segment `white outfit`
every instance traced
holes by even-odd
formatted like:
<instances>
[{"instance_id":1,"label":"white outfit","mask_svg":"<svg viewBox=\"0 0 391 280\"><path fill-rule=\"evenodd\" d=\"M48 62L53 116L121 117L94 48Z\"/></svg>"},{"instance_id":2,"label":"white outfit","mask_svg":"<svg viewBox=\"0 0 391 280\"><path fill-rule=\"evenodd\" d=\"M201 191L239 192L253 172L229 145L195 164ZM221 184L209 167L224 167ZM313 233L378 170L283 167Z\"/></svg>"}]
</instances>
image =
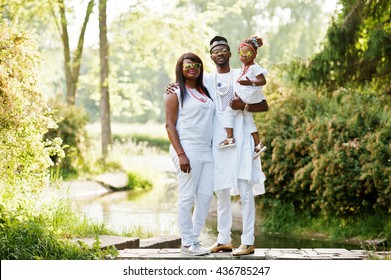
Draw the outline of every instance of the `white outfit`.
<instances>
[{"instance_id":1,"label":"white outfit","mask_svg":"<svg viewBox=\"0 0 391 280\"><path fill-rule=\"evenodd\" d=\"M218 242L222 244L230 243L232 219L230 195L236 195L240 194L241 199L243 222L243 233L241 237L242 244L250 245L254 244L255 208L254 195L263 194L265 191L264 186L265 176L262 171L260 159L253 160L253 152L254 142L248 126L243 120L243 114L239 112L234 120L234 127L236 143L236 147L223 149L219 149L218 145L221 140L225 138L226 132L222 124L224 112L229 106L229 102L233 97L233 84L238 78L240 74L240 69L234 69L227 73L222 74L214 73L204 75L204 83L208 89L211 96L215 103L216 108L215 112L213 136L214 176L214 189L217 195L218 203Z\"/></svg>"},{"instance_id":2,"label":"white outfit","mask_svg":"<svg viewBox=\"0 0 391 280\"><path fill-rule=\"evenodd\" d=\"M265 99L265 97L262 92L263 86L246 86L238 84L238 80L245 80L247 76L251 80L255 80L257 76L263 74L265 77L268 71L262 67L258 64L254 63L246 70L242 66L241 73L234 86L234 91L245 103L250 104L255 104L260 102ZM225 128L233 128L234 123L234 119L239 112L238 110L233 110L232 108L228 107L224 112L222 120L222 123ZM255 123L254 124L253 114L247 111L242 111L243 116L243 120L249 128L250 133L256 132L257 130Z\"/></svg>"},{"instance_id":3,"label":"white outfit","mask_svg":"<svg viewBox=\"0 0 391 280\"><path fill-rule=\"evenodd\" d=\"M211 200L213 196L213 174L214 170L213 163L212 144L214 109L214 102L207 97L206 102L202 102L187 91L183 104L180 102L179 88L176 92L179 101L178 116L176 127L182 147L190 162L191 169L190 173L185 173L180 170L179 158L171 144L170 149L170 154L177 170L178 186L178 224L183 246L189 246L197 243L200 234L204 226ZM199 97L205 97L195 89L190 90ZM195 206L192 218L192 211L194 204Z\"/></svg>"}]
</instances>

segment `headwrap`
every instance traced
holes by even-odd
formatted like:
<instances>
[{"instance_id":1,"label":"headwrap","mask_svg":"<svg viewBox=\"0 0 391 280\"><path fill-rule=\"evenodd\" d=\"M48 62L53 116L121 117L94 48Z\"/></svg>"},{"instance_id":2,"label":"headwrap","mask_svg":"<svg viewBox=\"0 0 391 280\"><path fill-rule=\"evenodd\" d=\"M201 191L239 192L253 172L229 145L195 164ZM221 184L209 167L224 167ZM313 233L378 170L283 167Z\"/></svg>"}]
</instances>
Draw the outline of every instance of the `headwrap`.
<instances>
[{"instance_id":1,"label":"headwrap","mask_svg":"<svg viewBox=\"0 0 391 280\"><path fill-rule=\"evenodd\" d=\"M254 46L253 46L245 41L241 42L239 46L239 49L244 46L247 46L251 48L254 52L255 53L257 53L257 48L261 47L260 46L257 40L257 37L252 37L247 40L247 41L251 41L254 45ZM254 47L255 45L255 48Z\"/></svg>"},{"instance_id":2,"label":"headwrap","mask_svg":"<svg viewBox=\"0 0 391 280\"><path fill-rule=\"evenodd\" d=\"M255 54L256 53L257 53L256 49L254 49L254 47L252 45L245 42L241 42L238 49L242 48L243 46L247 46L251 48Z\"/></svg>"},{"instance_id":3,"label":"headwrap","mask_svg":"<svg viewBox=\"0 0 391 280\"><path fill-rule=\"evenodd\" d=\"M214 37L216 38L217 37L221 40L219 40L213 41L213 40L212 38L212 40L213 42L210 44L210 50L211 52L213 48L217 46L222 45L227 46L229 50L229 46L227 41L222 39L226 39L224 38L219 36Z\"/></svg>"}]
</instances>

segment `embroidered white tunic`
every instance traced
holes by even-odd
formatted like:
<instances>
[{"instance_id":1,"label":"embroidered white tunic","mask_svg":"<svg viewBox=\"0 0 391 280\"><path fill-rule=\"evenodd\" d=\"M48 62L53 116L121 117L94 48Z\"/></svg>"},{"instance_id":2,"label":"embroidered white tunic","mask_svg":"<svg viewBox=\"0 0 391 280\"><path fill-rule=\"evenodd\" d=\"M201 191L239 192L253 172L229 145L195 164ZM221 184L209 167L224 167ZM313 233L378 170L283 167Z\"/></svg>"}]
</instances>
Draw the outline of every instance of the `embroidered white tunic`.
<instances>
[{"instance_id":1,"label":"embroidered white tunic","mask_svg":"<svg viewBox=\"0 0 391 280\"><path fill-rule=\"evenodd\" d=\"M208 89L215 104L215 113L213 135L213 151L215 172L214 173L214 191L229 188L232 195L239 195L237 187L238 179L247 180L253 187L253 191L254 195L265 193L264 182L266 178L262 170L260 159L253 160L254 142L250 130L243 121L243 114L239 112L235 119L234 126L236 146L222 149L218 149L218 144L226 138L226 132L221 122L222 115L229 105L229 100L233 99L233 84L240 75L240 69L233 69L228 73L221 74L215 73L204 74L204 83Z\"/></svg>"}]
</instances>

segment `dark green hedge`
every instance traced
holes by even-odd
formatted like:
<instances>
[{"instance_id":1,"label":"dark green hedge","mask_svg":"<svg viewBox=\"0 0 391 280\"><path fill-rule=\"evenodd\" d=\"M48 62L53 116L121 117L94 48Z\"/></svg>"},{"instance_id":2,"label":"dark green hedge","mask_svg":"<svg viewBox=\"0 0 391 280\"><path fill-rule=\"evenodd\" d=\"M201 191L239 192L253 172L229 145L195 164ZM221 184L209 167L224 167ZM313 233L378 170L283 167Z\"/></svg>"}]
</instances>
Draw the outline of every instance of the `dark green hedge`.
<instances>
[{"instance_id":1,"label":"dark green hedge","mask_svg":"<svg viewBox=\"0 0 391 280\"><path fill-rule=\"evenodd\" d=\"M342 216L376 212L391 213L391 111L390 107L391 101L390 96L379 96L367 91L362 93L342 88L330 94L317 92L310 88L292 89L270 102L269 112L256 115L262 140L269 148L262 157L263 169L267 177L266 186L265 207L274 198L294 205L296 210L310 210L314 213L328 214Z\"/></svg>"}]
</instances>

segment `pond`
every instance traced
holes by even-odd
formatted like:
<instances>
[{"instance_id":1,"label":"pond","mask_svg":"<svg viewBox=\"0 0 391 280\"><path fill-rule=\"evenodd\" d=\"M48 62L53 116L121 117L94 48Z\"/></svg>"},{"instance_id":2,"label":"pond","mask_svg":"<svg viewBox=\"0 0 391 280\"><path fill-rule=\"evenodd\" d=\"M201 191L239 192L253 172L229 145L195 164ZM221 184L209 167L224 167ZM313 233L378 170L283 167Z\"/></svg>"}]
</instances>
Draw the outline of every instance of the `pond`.
<instances>
[{"instance_id":1,"label":"pond","mask_svg":"<svg viewBox=\"0 0 391 280\"><path fill-rule=\"evenodd\" d=\"M127 228L149 233L153 236L166 235L178 235L177 216L177 203L176 180L174 177L154 186L152 190L145 192L133 192L131 191L110 193L99 197L84 199L73 199L74 204L79 211L94 221L103 221L112 228L120 232ZM357 249L363 249L360 245L338 243L322 240L308 239L279 235L264 234L256 230L256 248L334 248ZM200 240L204 246L209 246L215 242L217 237L216 214L216 201L214 197L211 207L207 222L200 238ZM238 246L240 242L241 226L241 214L239 202L233 202L233 217L234 219L232 233L233 245ZM256 229L262 226L259 218L257 221Z\"/></svg>"}]
</instances>

